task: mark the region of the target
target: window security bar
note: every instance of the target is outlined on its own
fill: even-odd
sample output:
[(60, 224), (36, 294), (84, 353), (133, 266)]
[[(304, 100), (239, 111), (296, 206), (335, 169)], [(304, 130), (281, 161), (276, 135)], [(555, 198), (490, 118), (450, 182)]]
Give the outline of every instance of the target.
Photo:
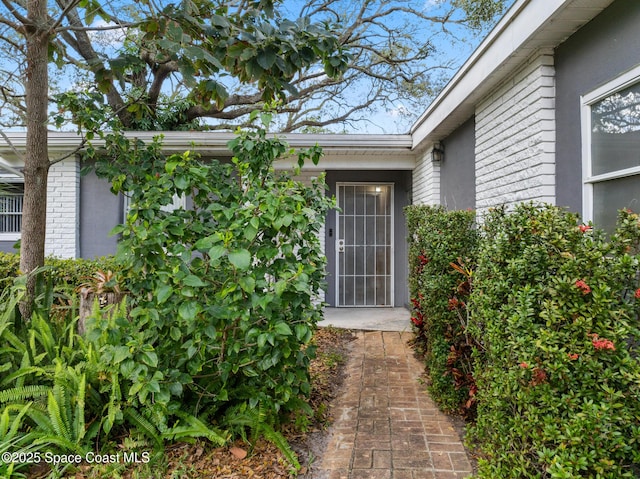
[(0, 194), (0, 233), (20, 233), (21, 230), (23, 203), (23, 194)]

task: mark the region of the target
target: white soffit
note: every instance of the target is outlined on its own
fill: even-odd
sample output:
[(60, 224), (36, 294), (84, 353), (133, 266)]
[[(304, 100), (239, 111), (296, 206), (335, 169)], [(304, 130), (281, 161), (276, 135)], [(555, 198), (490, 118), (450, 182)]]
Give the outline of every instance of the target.
[(510, 9), (453, 77), (440, 94), (411, 128), (415, 148), (424, 148), (431, 142), (443, 139), (474, 114), (476, 104), (536, 51), (546, 48), (554, 48), (603, 11), (613, 0), (518, 0)]
[[(386, 169), (413, 169), (415, 165), (415, 152), (411, 150), (413, 142), (410, 135), (342, 134), (304, 134), (291, 133), (276, 135), (282, 138), (294, 149), (302, 149), (311, 147), (317, 144), (323, 148), (324, 155), (319, 165), (306, 165), (304, 169)], [(208, 157), (227, 157), (232, 156), (226, 144), (234, 138), (236, 134), (225, 132), (128, 132), (128, 136), (150, 142), (155, 136), (162, 135), (163, 150), (168, 154), (181, 153), (190, 149)], [(81, 146), (81, 138), (75, 132), (49, 132), (49, 152), (51, 159), (74, 154)], [(14, 149), (22, 154), (25, 148), (26, 138), (24, 132), (7, 132), (7, 139), (0, 138), (0, 154), (16, 165), (22, 163), (16, 156)], [(279, 168), (296, 162), (284, 160), (278, 163)], [(103, 142), (93, 141), (94, 146), (99, 147)]]

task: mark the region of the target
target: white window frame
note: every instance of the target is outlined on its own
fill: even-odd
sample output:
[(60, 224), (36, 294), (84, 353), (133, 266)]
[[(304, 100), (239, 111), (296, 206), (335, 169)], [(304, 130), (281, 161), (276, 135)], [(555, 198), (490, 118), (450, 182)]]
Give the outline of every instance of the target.
[(588, 221), (593, 221), (594, 201), (593, 194), (594, 184), (603, 181), (623, 178), (640, 175), (640, 166), (633, 167), (597, 175), (592, 175), (592, 167), (591, 146), (592, 138), (591, 109), (594, 104), (617, 92), (640, 82), (640, 64), (587, 94), (581, 96), (581, 117), (582, 139), (582, 172), (583, 194), (583, 220)]
[[(0, 241), (17, 241), (21, 239), (21, 232), (11, 232), (13, 233), (0, 232)], [(7, 180), (0, 181), (0, 184), (20, 184), (24, 185), (23, 181)], [(0, 195), (2, 195), (1, 189), (0, 191)], [(23, 212), (21, 210), (21, 215)], [(23, 207), (24, 210), (24, 204)]]
[[(174, 211), (178, 209), (187, 209), (187, 199), (185, 195), (178, 196), (176, 193), (173, 197), (173, 201), (171, 204), (167, 205), (161, 207), (161, 211), (170, 212)], [(127, 217), (130, 207), (130, 198), (128, 194), (123, 194), (122, 220), (122, 224), (126, 224)]]

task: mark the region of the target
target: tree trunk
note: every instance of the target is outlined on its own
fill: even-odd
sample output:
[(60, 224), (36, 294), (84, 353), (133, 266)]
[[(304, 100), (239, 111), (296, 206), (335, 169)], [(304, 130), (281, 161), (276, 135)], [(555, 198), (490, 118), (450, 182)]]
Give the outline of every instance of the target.
[(80, 294), (79, 318), (77, 328), (78, 334), (84, 335), (86, 328), (86, 321), (91, 315), (93, 311), (94, 303), (97, 299), (101, 312), (110, 318), (119, 311), (119, 306), (126, 297), (124, 293), (109, 292), (107, 293), (95, 293), (84, 290)]
[[(27, 41), (25, 98), (27, 115), (26, 122), (26, 145), (24, 175), (24, 197), (22, 219), (20, 268), (23, 274), (27, 274), (44, 265), (44, 253), (47, 200), (47, 184), (49, 167), (47, 122), (48, 104), (48, 45), (51, 33), (47, 24), (47, 0), (28, 0), (27, 7), (29, 24), (25, 25), (25, 36)], [(35, 288), (35, 277), (31, 277), (27, 283), (27, 295), (21, 307), (23, 318), (28, 321), (31, 317)]]

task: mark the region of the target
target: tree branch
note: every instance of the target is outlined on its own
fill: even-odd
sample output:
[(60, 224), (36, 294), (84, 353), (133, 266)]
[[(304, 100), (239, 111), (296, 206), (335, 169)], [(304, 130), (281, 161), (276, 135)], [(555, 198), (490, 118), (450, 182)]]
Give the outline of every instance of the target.
[(60, 26), (67, 15), (73, 9), (79, 4), (79, 0), (72, 0), (65, 6), (62, 0), (58, 0), (57, 3), (62, 9), (62, 10), (57, 20), (52, 19), (53, 23), (51, 27), (54, 32)]
[(0, 136), (2, 136), (5, 141), (10, 148), (20, 161), (24, 163), (24, 156), (17, 149), (13, 143), (6, 134), (3, 130), (0, 130)]
[[(10, 24), (8, 20), (7, 20), (6, 24), (13, 27), (17, 31), (21, 31), (22, 26), (31, 26), (33, 26), (33, 22), (27, 18), (27, 16), (20, 14), (13, 4), (10, 0), (1, 0), (7, 9), (21, 25)], [(21, 4), (20, 7), (26, 10), (26, 6)]]
[[(168, 62), (157, 67), (153, 73), (154, 75), (153, 81), (150, 86), (148, 95), (150, 104), (155, 108), (157, 105), (159, 97), (162, 91), (162, 87), (166, 79), (174, 72), (178, 72), (178, 64), (175, 62)], [(152, 65), (150, 55), (147, 64)]]

